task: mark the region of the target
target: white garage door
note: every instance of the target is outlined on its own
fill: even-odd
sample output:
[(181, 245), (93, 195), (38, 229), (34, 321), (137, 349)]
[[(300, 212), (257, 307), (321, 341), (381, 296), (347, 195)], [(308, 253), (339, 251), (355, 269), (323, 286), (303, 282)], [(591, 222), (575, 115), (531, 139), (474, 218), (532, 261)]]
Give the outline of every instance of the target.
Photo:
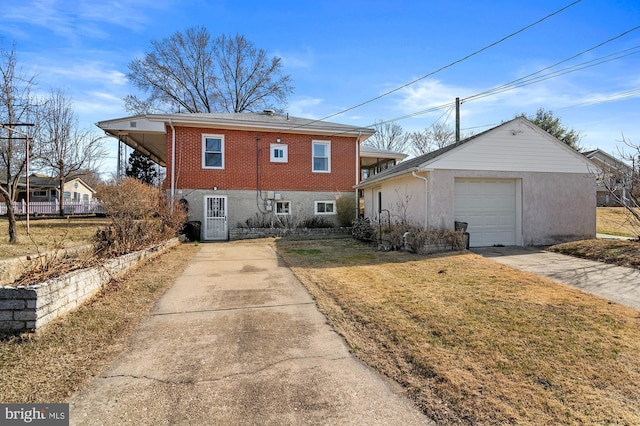
[(454, 215), (455, 220), (469, 223), (467, 230), (470, 235), (470, 247), (481, 247), (499, 245), (515, 245), (517, 224), (516, 215), (517, 186), (515, 180), (495, 179), (455, 179)]

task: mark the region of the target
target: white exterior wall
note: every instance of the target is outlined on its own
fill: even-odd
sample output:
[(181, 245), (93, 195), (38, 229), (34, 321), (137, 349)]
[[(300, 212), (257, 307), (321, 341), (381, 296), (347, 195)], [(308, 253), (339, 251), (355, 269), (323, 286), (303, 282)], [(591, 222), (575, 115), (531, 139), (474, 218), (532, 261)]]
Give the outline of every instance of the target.
[(382, 191), (382, 220), (386, 222), (390, 218), (393, 223), (403, 222), (418, 226), (424, 227), (425, 223), (424, 219), (425, 205), (425, 182), (421, 179), (416, 178), (410, 175), (394, 180), (385, 182), (383, 186), (370, 187), (365, 190), (364, 197), (364, 216), (378, 221), (377, 196), (378, 191)]
[[(93, 192), (81, 181), (77, 179), (72, 180), (67, 182), (66, 181), (64, 187), (64, 191), (70, 193), (71, 200), (75, 199), (74, 198), (74, 193), (79, 193), (79, 201), (83, 201), (83, 196), (87, 194), (89, 202), (93, 197)], [(75, 187), (77, 183), (77, 188)]]
[[(518, 183), (518, 228), (517, 243), (524, 245), (547, 245), (573, 240), (595, 238), (596, 191), (592, 164), (580, 154), (556, 140), (545, 132), (523, 119), (516, 119), (482, 135), (421, 165), (419, 174), (428, 178), (428, 212), (426, 220), (430, 229), (454, 229), (454, 191), (456, 178), (516, 179)], [(408, 172), (401, 177), (390, 178), (364, 188), (365, 216), (375, 218), (375, 194), (378, 189), (382, 191), (384, 201), (397, 199), (399, 194), (411, 194), (411, 220), (424, 224), (424, 181), (417, 179)]]
[(522, 231), (521, 240), (523, 245), (549, 245), (573, 240), (595, 238), (596, 193), (593, 176), (587, 173), (581, 174), (540, 173), (522, 172), (500, 172), (445, 170), (431, 171), (431, 202), (429, 206), (429, 223), (431, 228), (454, 229), (454, 187), (456, 178), (481, 178), (518, 179), (521, 183), (521, 215), (520, 222)]

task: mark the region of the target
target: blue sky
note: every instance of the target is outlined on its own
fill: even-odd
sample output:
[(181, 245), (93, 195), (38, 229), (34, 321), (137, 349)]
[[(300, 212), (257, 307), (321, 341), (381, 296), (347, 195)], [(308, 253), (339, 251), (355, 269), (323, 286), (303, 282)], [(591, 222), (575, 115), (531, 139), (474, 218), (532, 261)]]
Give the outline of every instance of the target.
[[(287, 108), (290, 115), (319, 119), (341, 112), (427, 75), (419, 81), (389, 95), (329, 119), (334, 122), (366, 126), (431, 109), (462, 98), (461, 121), (462, 133), (479, 132), (521, 113), (532, 114), (540, 107), (553, 111), (567, 127), (581, 131), (583, 148), (599, 148), (616, 155), (623, 134), (634, 143), (640, 143), (640, 28), (548, 71), (573, 70), (581, 63), (590, 66), (490, 96), (464, 102), (464, 99), (530, 74), (592, 48), (640, 25), (640, 0), (582, 0), (562, 12), (474, 56), (431, 75), (435, 71), (489, 45), (570, 4), (574, 0), (502, 0), (494, 1), (460, 0), (456, 2), (412, 1), (287, 1), (73, 0), (24, 0), (20, 2), (0, 0), (0, 44), (9, 49), (14, 42), (18, 60), (26, 74), (37, 74), (38, 92), (45, 95), (53, 88), (62, 88), (73, 97), (82, 126), (127, 115), (121, 99), (135, 91), (126, 78), (127, 64), (150, 49), (150, 43), (193, 26), (206, 26), (213, 36), (240, 33), (270, 54), (283, 58), (284, 72), (292, 76), (295, 89)], [(446, 117), (453, 127), (454, 114), (449, 107), (397, 121), (407, 131), (421, 130)], [(103, 164), (105, 174), (115, 169), (115, 142), (108, 142), (113, 155)]]

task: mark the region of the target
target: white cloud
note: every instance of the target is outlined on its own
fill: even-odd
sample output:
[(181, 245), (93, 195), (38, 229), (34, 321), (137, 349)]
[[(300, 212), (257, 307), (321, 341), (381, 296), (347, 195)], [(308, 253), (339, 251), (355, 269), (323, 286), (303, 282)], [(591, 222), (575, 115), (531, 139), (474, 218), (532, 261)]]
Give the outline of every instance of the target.
[(284, 52), (276, 50), (274, 53), (274, 55), (281, 58), (284, 67), (290, 69), (308, 69), (312, 67), (315, 62), (315, 55), (310, 51), (312, 50), (308, 48), (301, 52)]
[(55, 66), (42, 69), (41, 71), (47, 74), (48, 78), (57, 77), (62, 78), (66, 81), (81, 82), (93, 84), (97, 82), (101, 84), (108, 85), (124, 86), (128, 82), (125, 74), (117, 70), (113, 69), (109, 65), (99, 61), (75, 61), (70, 64), (59, 64)]
[(310, 97), (304, 97), (289, 101), (288, 106), (288, 111), (290, 114), (292, 116), (304, 118), (315, 119), (319, 118), (319, 115), (315, 115), (310, 111), (317, 111), (319, 106), (321, 106), (323, 102), (323, 99)]

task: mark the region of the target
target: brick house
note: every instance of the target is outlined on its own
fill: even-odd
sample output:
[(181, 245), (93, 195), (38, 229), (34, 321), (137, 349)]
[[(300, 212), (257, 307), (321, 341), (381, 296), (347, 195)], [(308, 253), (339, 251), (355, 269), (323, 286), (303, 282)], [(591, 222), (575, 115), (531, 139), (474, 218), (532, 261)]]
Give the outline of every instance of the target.
[[(184, 200), (189, 207), (189, 220), (201, 222), (201, 240), (233, 240), (237, 229), (254, 225), (292, 226), (315, 217), (336, 222), (336, 199), (340, 197), (356, 198), (354, 187), (360, 180), (360, 144), (374, 133), (372, 129), (280, 115), (269, 109), (261, 113), (213, 114), (162, 114), (144, 115), (101, 121), (97, 125), (109, 135), (150, 157), (155, 162), (166, 168), (165, 188), (173, 199)], [(386, 161), (395, 161), (405, 157), (397, 156)]]

